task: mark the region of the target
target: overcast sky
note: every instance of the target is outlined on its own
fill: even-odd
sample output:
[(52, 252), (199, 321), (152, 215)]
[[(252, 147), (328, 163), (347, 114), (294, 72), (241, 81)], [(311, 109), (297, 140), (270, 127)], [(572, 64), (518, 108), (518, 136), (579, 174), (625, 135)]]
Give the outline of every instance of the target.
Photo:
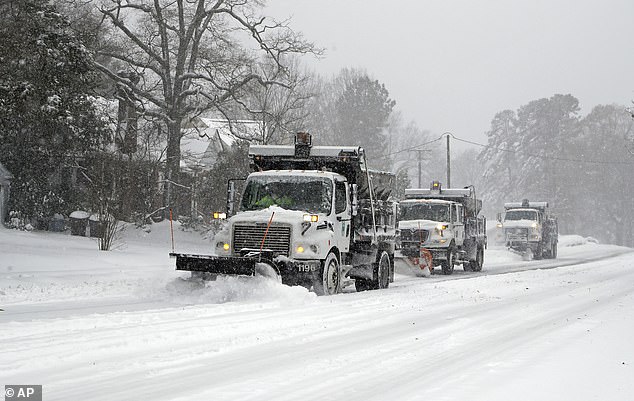
[(556, 93), (571, 94), (579, 99), (584, 115), (599, 103), (629, 105), (634, 98), (634, 0), (389, 0), (268, 0), (268, 15), (278, 18), (292, 17), (292, 26), (327, 51), (324, 60), (309, 62), (319, 74), (334, 75), (343, 67), (360, 67), (385, 84), (406, 120), (415, 120), (420, 127), (439, 135), (448, 130), (460, 137), (485, 142), (485, 132), (496, 112), (506, 109), (516, 109), (532, 100), (551, 96)]

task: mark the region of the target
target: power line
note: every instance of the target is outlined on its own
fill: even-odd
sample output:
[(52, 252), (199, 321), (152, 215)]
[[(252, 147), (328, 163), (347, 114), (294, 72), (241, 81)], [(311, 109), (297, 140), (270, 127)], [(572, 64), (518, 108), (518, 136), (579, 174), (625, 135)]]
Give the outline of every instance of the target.
[(444, 134), (433, 140), (426, 142), (413, 146), (383, 155), (382, 154), (381, 158), (386, 158), (397, 154), (414, 150), (418, 151), (422, 150), (417, 148), (419, 148), (432, 143), (439, 141), (443, 138)]
[(546, 160), (564, 161), (581, 163), (594, 164), (617, 165), (634, 165), (634, 161), (607, 161), (583, 159), (569, 158), (558, 157), (552, 156), (547, 156), (535, 154), (527, 153), (522, 151), (502, 148), (497, 147), (463, 139), (455, 136), (456, 135), (449, 133), (448, 133), (442, 135), (450, 135), (454, 139), (458, 141), (481, 147), (485, 148), (492, 149), (503, 152), (518, 154), (522, 154), (526, 156), (538, 158)]

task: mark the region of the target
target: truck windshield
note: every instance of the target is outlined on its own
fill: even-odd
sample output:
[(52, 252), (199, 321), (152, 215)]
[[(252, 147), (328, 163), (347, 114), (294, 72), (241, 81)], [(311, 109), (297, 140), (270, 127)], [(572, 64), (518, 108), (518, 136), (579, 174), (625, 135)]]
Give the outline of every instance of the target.
[(441, 222), (445, 222), (449, 221), (449, 209), (448, 205), (440, 204), (410, 203), (401, 203), (400, 208), (400, 220), (404, 221), (409, 220), (428, 220)]
[(326, 178), (288, 175), (290, 176), (277, 176), (265, 176), (251, 177), (248, 181), (241, 201), (241, 210), (245, 211), (265, 209), (272, 205), (276, 205), (285, 209), (328, 214), (330, 213), (332, 201), (332, 181)]
[(536, 211), (530, 210), (509, 210), (511, 211), (507, 211), (505, 216), (505, 220), (537, 220), (537, 215)]

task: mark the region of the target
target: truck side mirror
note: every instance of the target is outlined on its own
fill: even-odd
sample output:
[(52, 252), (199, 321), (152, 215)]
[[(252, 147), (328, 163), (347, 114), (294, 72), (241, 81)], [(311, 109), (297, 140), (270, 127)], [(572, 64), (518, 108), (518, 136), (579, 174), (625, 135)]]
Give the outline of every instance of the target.
[(247, 178), (230, 178), (227, 182), (227, 198), (226, 211), (227, 217), (233, 216), (236, 212), (236, 201), (239, 201), (236, 198), (237, 194), (236, 189), (236, 184), (235, 186), (236, 181), (245, 181)]
[(350, 187), (351, 194), (350, 198), (351, 200), (352, 216), (357, 216), (358, 212), (358, 201), (357, 184), (351, 184)]
[(231, 216), (234, 214), (235, 192), (235, 183), (233, 180), (229, 180), (227, 186), (227, 216)]
[(496, 220), (497, 218), (497, 221), (501, 222), (502, 220), (502, 213), (499, 213), (498, 211), (497, 215)]

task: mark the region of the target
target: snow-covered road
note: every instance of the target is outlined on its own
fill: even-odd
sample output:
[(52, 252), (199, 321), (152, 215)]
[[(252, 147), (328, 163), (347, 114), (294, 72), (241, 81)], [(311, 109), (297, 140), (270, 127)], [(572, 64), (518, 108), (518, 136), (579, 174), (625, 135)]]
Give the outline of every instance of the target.
[[(261, 279), (226, 278), (200, 288), (181, 281), (166, 255), (169, 249), (163, 230), (157, 228), (151, 233), (128, 232), (125, 249), (103, 254), (90, 239), (43, 233), (22, 233), (0, 229), (0, 350), (0, 384), (42, 384), (45, 400), (298, 400), (446, 400), (634, 400), (634, 254), (627, 248), (589, 243), (577, 237), (563, 237), (558, 260), (526, 261), (502, 248), (488, 249), (483, 273), (463, 273), (459, 267), (453, 276), (412, 277), (399, 274), (389, 289), (319, 298), (302, 288), (292, 288)], [(203, 251), (205, 245), (191, 233), (179, 233), (181, 250)]]

